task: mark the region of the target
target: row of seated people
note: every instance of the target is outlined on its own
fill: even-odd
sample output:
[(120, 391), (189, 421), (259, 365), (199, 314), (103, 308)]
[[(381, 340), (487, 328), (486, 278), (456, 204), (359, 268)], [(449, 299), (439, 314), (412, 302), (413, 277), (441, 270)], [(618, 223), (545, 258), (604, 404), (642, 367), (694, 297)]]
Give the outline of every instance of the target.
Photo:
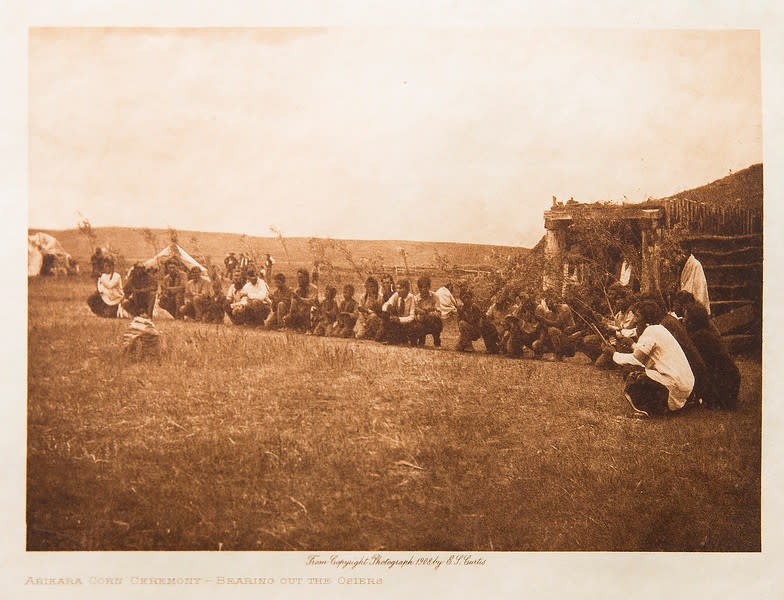
[(611, 319), (594, 314), (592, 321), (584, 320), (582, 328), (575, 322), (574, 313), (568, 302), (562, 301), (553, 292), (545, 292), (537, 302), (522, 293), (513, 302), (507, 297), (499, 296), (483, 316), (469, 294), (463, 294), (459, 325), (460, 335), (458, 350), (472, 350), (472, 343), (481, 337), (488, 352), (520, 357), (526, 352), (537, 358), (550, 351), (558, 361), (581, 351), (598, 367), (623, 369), (627, 378), (625, 393), (634, 407), (634, 398), (650, 412), (670, 412), (682, 408), (688, 399), (711, 408), (736, 409), (741, 375), (706, 308), (689, 292), (681, 290), (674, 295), (671, 312), (665, 311), (660, 296), (653, 294), (632, 294), (627, 287), (617, 285), (610, 288), (608, 298), (614, 313)]
[(612, 286), (607, 296), (615, 315), (611, 318), (594, 318), (589, 327), (578, 327), (571, 306), (548, 291), (536, 300), (522, 293), (513, 300), (503, 294), (483, 313), (475, 302), (470, 289), (461, 289), (456, 299), (449, 284), (432, 293), (428, 277), (417, 280), (418, 295), (412, 293), (407, 279), (394, 283), (387, 275), (380, 286), (372, 276), (365, 283), (365, 291), (357, 302), (352, 285), (346, 285), (338, 302), (336, 289), (328, 286), (325, 298), (320, 300), (317, 286), (311, 283), (307, 269), (298, 271), (296, 289), (288, 288), (284, 274), (276, 274), (272, 291), (252, 266), (246, 273), (235, 271), (234, 280), (225, 297), (220, 293), (220, 278), (208, 279), (197, 266), (185, 276), (176, 260), (168, 262), (159, 281), (154, 271), (137, 264), (130, 272), (125, 290), (112, 262), (107, 259), (95, 293), (87, 301), (93, 311), (102, 316), (117, 316), (119, 304), (129, 315), (152, 314), (157, 295), (160, 306), (176, 317), (222, 322), (224, 312), (233, 323), (262, 326), (272, 330), (283, 327), (310, 334), (371, 339), (385, 343), (423, 345), (427, 336), (432, 336), (434, 345), (439, 347), (444, 318), (457, 314), (459, 335), (457, 350), (473, 351), (473, 342), (481, 338), (488, 352), (520, 357), (529, 351), (535, 358), (552, 351), (557, 361), (581, 351), (603, 369), (621, 366), (634, 375), (627, 380), (626, 396), (650, 408), (650, 398), (659, 409), (665, 397), (667, 411), (680, 409), (689, 397), (710, 406), (735, 409), (741, 375), (706, 310), (689, 292), (681, 291), (675, 295), (671, 312), (667, 313), (656, 296), (633, 296), (622, 286)]
[(459, 320), (458, 325), (460, 336), (457, 347), (459, 351), (473, 351), (473, 342), (482, 339), (487, 352), (493, 354), (504, 354), (514, 357), (523, 357), (526, 350), (537, 358), (548, 352), (555, 354), (556, 360), (561, 360), (566, 356), (574, 356), (576, 348), (575, 340), (580, 331), (575, 325), (574, 318), (568, 305), (557, 300), (554, 294), (546, 292), (536, 301), (528, 294), (521, 292), (513, 299), (506, 293), (499, 294), (484, 313), (476, 303), (470, 290), (466, 289), (460, 294)]
[(158, 278), (154, 269), (146, 268), (140, 264), (134, 265), (128, 275), (126, 286), (126, 299), (123, 303), (123, 309), (133, 317), (144, 312), (151, 316), (157, 299), (158, 305), (176, 319), (189, 319), (208, 322), (220, 322), (224, 319), (220, 299), (222, 294), (220, 277), (210, 278), (199, 266), (193, 266), (186, 272), (177, 259), (171, 259), (165, 264), (163, 275)]
[(381, 286), (373, 276), (366, 279), (364, 292), (357, 301), (353, 285), (345, 285), (339, 300), (336, 287), (326, 286), (324, 298), (319, 298), (319, 290), (310, 280), (309, 271), (302, 269), (297, 272), (297, 286), (292, 289), (287, 285), (285, 276), (279, 272), (273, 279), (274, 287), (271, 291), (254, 270), (247, 271), (247, 281), (241, 272), (234, 272), (234, 280), (225, 297), (224, 310), (234, 324), (263, 326), (268, 329), (286, 328), (312, 335), (376, 340), (381, 342), (423, 345), (427, 336), (431, 335), (435, 346), (440, 346), (440, 336), (443, 326), (442, 319), (456, 311), (455, 300), (448, 285), (434, 292), (430, 290), (431, 283), (429, 277), (420, 277), (417, 283), (418, 294), (413, 294), (408, 280), (401, 280), (395, 285), (389, 276), (382, 277)]
[(101, 261), (102, 273), (97, 281), (97, 290), (86, 301), (94, 314), (104, 317), (154, 315), (156, 305), (168, 312), (173, 317), (218, 322), (223, 320), (220, 283), (220, 277), (209, 278), (197, 265), (186, 272), (179, 260), (173, 258), (167, 262), (160, 277), (157, 269), (137, 263), (129, 270), (124, 287), (120, 274), (115, 271), (114, 259), (107, 257)]

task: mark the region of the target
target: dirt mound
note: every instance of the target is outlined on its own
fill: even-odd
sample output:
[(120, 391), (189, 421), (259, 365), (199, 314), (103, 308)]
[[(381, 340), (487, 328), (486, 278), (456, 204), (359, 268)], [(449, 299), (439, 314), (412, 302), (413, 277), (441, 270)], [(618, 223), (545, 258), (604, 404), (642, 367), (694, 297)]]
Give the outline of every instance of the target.
[(698, 202), (716, 205), (736, 205), (739, 200), (749, 209), (761, 209), (763, 204), (763, 165), (759, 163), (710, 183), (699, 187), (683, 191), (671, 196), (651, 201), (652, 203), (657, 204), (670, 199), (687, 199)]

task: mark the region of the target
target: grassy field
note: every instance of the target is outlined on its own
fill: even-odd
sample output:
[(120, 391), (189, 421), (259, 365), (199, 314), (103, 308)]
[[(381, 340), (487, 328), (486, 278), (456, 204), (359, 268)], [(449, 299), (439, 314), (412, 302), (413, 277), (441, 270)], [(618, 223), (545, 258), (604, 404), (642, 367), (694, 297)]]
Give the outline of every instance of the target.
[(760, 551), (761, 368), (758, 360), (739, 359), (743, 379), (739, 411), (732, 413), (695, 410), (657, 421), (635, 418), (621, 396), (622, 382), (617, 374), (597, 371), (578, 358), (559, 363), (454, 353), (454, 325), (445, 332), (446, 350), (418, 349), (193, 323), (160, 322), (165, 344), (162, 362), (128, 363), (119, 351), (127, 321), (103, 320), (91, 315), (84, 301), (91, 288), (85, 281), (48, 279), (30, 282), (29, 293), (27, 540), (28, 550), (404, 550), (585, 550)]

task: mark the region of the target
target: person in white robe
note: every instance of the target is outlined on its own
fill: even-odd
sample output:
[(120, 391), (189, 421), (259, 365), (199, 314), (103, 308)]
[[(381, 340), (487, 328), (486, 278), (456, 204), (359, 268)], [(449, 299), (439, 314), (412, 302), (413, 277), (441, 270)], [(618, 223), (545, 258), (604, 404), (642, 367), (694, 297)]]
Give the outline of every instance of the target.
[(664, 414), (682, 409), (693, 391), (695, 379), (686, 355), (674, 337), (657, 319), (660, 310), (652, 301), (642, 301), (635, 310), (638, 323), (644, 329), (637, 342), (632, 345), (632, 353), (613, 352), (613, 360), (616, 364), (637, 367), (627, 378), (624, 390), (625, 397), (637, 412), (648, 414)]
[(694, 296), (695, 300), (704, 306), (710, 316), (710, 305), (707, 282), (702, 265), (691, 252), (681, 272), (680, 283), (680, 290), (688, 291)]
[(114, 261), (110, 258), (105, 258), (102, 265), (103, 271), (97, 281), (97, 291), (87, 298), (87, 303), (93, 313), (99, 316), (109, 318), (114, 318), (118, 317), (121, 302), (124, 297), (121, 275), (114, 270)]
[(452, 290), (453, 290), (453, 286), (451, 283), (447, 283), (434, 292), (438, 303), (438, 310), (440, 311), (442, 321), (447, 319), (451, 316), (457, 314), (458, 308), (462, 303), (454, 297)]

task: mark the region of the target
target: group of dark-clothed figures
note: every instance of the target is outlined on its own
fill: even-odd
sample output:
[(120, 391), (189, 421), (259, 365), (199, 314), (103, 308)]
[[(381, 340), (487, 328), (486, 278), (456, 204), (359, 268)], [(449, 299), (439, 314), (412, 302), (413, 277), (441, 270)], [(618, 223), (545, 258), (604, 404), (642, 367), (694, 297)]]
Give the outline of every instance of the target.
[(127, 273), (124, 286), (121, 275), (115, 271), (115, 260), (110, 256), (105, 256), (100, 263), (101, 273), (97, 281), (97, 291), (88, 297), (87, 303), (94, 314), (104, 317), (133, 317), (142, 316), (151, 318), (161, 309), (176, 319), (189, 319), (208, 322), (219, 322), (223, 320), (222, 295), (219, 276), (210, 278), (202, 267), (194, 266), (187, 268), (178, 258), (171, 258), (165, 263), (162, 271), (154, 266), (146, 266), (142, 263), (135, 263)]
[(445, 320), (455, 318), (459, 337), (455, 348), (463, 353), (473, 351), (473, 343), (481, 338), (488, 353), (537, 359), (550, 352), (558, 362), (581, 351), (600, 369), (621, 369), (625, 376), (624, 395), (637, 413), (666, 414), (678, 411), (690, 403), (731, 410), (736, 408), (741, 375), (704, 304), (683, 288), (674, 295), (670, 312), (666, 311), (660, 294), (636, 294), (618, 282), (608, 288), (606, 297), (611, 316), (603, 316), (593, 309), (588, 319), (575, 309), (580, 299), (568, 295), (564, 299), (550, 289), (538, 294), (500, 292), (485, 311), (480, 309), (470, 288), (449, 283), (432, 292), (430, 277), (418, 277), (415, 294), (408, 278), (394, 282), (390, 275), (366, 278), (363, 292), (357, 300), (353, 285), (344, 285), (339, 298), (336, 287), (325, 286), (323, 297), (307, 269), (299, 269), (295, 288), (290, 287), (283, 273), (273, 275), (271, 289), (265, 276), (271, 273), (271, 257), (264, 266), (231, 264), (231, 283), (224, 293), (221, 275), (214, 266), (209, 274), (199, 265), (187, 269), (176, 257), (167, 261), (162, 269), (137, 263), (128, 272), (124, 288), (111, 256), (102, 258), (96, 291), (86, 301), (93, 312), (102, 317), (137, 317), (150, 318), (161, 308), (174, 318), (218, 323), (227, 318), (235, 325), (291, 330), (309, 335), (374, 340), (381, 343), (424, 346), (429, 335), (439, 348)]
[(668, 312), (660, 292), (632, 293), (631, 286), (618, 280), (607, 289), (605, 297), (610, 312), (604, 315), (567, 290), (563, 297), (550, 289), (537, 295), (501, 293), (495, 297), (487, 311), (482, 315), (468, 290), (460, 296), (458, 350), (472, 350), (472, 342), (481, 337), (488, 353), (504, 353), (513, 357), (530, 356), (535, 358), (549, 352), (559, 361), (581, 352), (591, 359), (597, 368), (621, 370), (624, 375), (624, 396), (637, 414), (670, 414), (692, 405), (732, 410), (737, 407), (741, 374), (711, 317), (707, 284), (702, 266), (689, 248), (682, 269), (678, 290), (671, 295), (671, 308)]
[[(496, 299), (482, 318), (468, 295), (461, 310), (459, 350), (469, 347), (472, 341), (482, 337), (488, 352), (502, 352), (512, 356), (522, 356), (525, 352), (536, 358), (550, 351), (558, 361), (582, 351), (598, 368), (623, 370), (625, 377), (624, 395), (636, 412), (642, 414), (670, 414), (690, 404), (732, 410), (736, 408), (740, 383), (740, 373), (706, 308), (689, 291), (680, 290), (673, 296), (671, 312), (666, 311), (660, 294), (634, 294), (621, 284), (609, 287), (607, 299), (614, 316), (604, 318), (593, 310), (590, 321), (571, 307), (578, 302), (577, 297), (563, 300), (551, 291), (544, 292), (537, 302), (524, 295), (518, 295), (514, 303), (503, 297)], [(582, 322), (575, 322), (576, 313)]]
[(441, 346), (442, 319), (456, 312), (456, 301), (447, 284), (436, 292), (430, 291), (431, 281), (425, 275), (417, 280), (417, 294), (413, 293), (408, 279), (395, 284), (391, 276), (382, 276), (380, 283), (373, 277), (366, 278), (364, 291), (357, 300), (353, 285), (344, 285), (340, 299), (336, 287), (326, 286), (323, 297), (306, 268), (298, 270), (296, 287), (289, 287), (285, 275), (279, 272), (272, 277), (272, 288), (268, 285), (266, 275), (271, 273), (272, 259), (268, 256), (264, 267), (258, 268), (251, 261), (243, 266), (229, 259), (226, 272), (231, 274), (231, 282), (226, 292), (221, 291), (223, 278), (214, 266), (208, 277), (205, 269), (194, 265), (188, 270), (178, 258), (170, 258), (161, 268), (137, 263), (129, 270), (124, 285), (111, 256), (100, 259), (96, 290), (86, 301), (94, 314), (104, 317), (151, 317), (162, 310), (173, 318), (209, 322), (223, 322), (225, 316), (232, 324), (273, 329), (284, 328), (311, 335), (375, 340), (386, 343), (408, 343), (424, 346), (426, 336), (432, 336), (435, 346)]

